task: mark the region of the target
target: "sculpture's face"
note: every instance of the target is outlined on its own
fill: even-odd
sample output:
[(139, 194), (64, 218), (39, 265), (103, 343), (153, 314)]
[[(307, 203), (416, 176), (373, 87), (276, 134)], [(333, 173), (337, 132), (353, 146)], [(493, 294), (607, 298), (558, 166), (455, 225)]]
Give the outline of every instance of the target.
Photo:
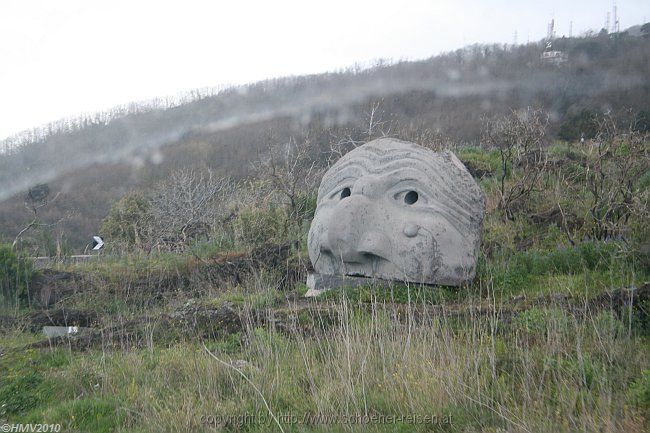
[[(325, 175), (319, 188), (317, 209), (309, 234), (309, 254), (315, 269), (322, 274), (355, 275), (424, 283), (456, 284), (474, 277), (478, 239), (471, 228), (481, 223), (484, 196), (462, 164), (451, 153), (437, 154), (414, 144), (386, 139), (371, 142), (352, 151), (336, 163)], [(480, 217), (472, 214), (467, 205), (468, 200), (481, 207)]]

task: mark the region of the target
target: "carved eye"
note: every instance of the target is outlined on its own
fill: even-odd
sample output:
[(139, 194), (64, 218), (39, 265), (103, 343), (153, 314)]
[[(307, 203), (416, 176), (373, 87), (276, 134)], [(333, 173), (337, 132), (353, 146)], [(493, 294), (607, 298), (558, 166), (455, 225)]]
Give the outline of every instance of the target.
[(340, 198), (343, 199), (350, 196), (351, 195), (351, 191), (349, 187), (346, 187), (341, 191)]
[(411, 205), (417, 202), (419, 198), (419, 196), (417, 192), (412, 190), (406, 193), (404, 197), (404, 201), (406, 204)]

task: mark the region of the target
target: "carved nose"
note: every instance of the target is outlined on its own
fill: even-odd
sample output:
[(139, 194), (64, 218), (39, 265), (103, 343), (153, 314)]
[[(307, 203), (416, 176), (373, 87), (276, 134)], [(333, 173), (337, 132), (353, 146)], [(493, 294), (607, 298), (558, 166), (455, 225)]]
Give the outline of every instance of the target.
[(390, 252), (391, 245), (387, 236), (377, 229), (373, 211), (373, 203), (365, 197), (357, 195), (341, 203), (333, 214), (328, 225), (327, 243), (323, 246), (325, 250), (344, 262), (355, 263), (362, 263), (370, 261), (374, 258), (387, 258)]
[(378, 199), (381, 194), (386, 190), (386, 184), (389, 180), (373, 175), (367, 175), (363, 176), (355, 182), (352, 192), (353, 195), (358, 194), (370, 199)]
[(364, 233), (360, 241), (357, 246), (357, 252), (366, 258), (366, 259), (375, 257), (387, 259), (391, 247), (389, 237), (378, 231), (369, 231)]

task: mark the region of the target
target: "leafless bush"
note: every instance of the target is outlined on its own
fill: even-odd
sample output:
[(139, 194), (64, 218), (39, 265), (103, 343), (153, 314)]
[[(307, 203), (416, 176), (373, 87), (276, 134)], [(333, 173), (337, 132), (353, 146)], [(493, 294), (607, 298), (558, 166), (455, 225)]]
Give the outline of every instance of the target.
[(208, 238), (215, 222), (223, 212), (225, 199), (232, 190), (233, 186), (231, 180), (217, 177), (210, 171), (206, 173), (188, 169), (184, 169), (172, 173), (168, 179), (157, 186), (151, 197), (151, 212), (155, 246), (164, 246), (170, 249), (182, 249), (188, 246), (192, 240), (203, 237)]
[(394, 123), (390, 121), (382, 108), (382, 100), (371, 101), (363, 112), (362, 119), (362, 128), (354, 129), (345, 131), (342, 135), (332, 137), (328, 158), (328, 164), (330, 166), (348, 152), (365, 143), (374, 139), (391, 136), (394, 128)]
[(456, 143), (449, 137), (438, 130), (435, 130), (425, 126), (408, 124), (409, 125), (396, 125), (393, 129), (395, 137), (407, 141), (413, 142), (434, 151), (439, 152), (444, 150), (455, 149)]
[(524, 112), (512, 111), (510, 115), (491, 119), (484, 118), (483, 138), (486, 145), (497, 148), (500, 152), (501, 168), (499, 179), (500, 187), (499, 208), (507, 219), (514, 219), (515, 211), (515, 204), (527, 201), (533, 192), (539, 189), (539, 184), (546, 167), (546, 156), (543, 149), (549, 117), (546, 112), (528, 107)]
[(636, 119), (633, 118), (622, 126), (610, 112), (598, 119), (598, 132), (593, 144), (589, 144), (585, 180), (589, 201), (589, 216), (592, 222), (591, 236), (599, 240), (623, 236), (623, 232), (631, 217), (639, 221), (647, 221), (650, 216), (648, 209), (649, 192), (639, 187), (638, 180), (650, 169), (648, 139), (650, 134), (636, 130)]
[(322, 169), (316, 163), (312, 155), (312, 145), (308, 136), (299, 142), (292, 136), (286, 143), (278, 144), (268, 144), (266, 154), (260, 155), (255, 168), (262, 183), (261, 187), (266, 187), (269, 194), (278, 194), (288, 209), (289, 217), (300, 226), (302, 221), (308, 197), (314, 194), (322, 173)]

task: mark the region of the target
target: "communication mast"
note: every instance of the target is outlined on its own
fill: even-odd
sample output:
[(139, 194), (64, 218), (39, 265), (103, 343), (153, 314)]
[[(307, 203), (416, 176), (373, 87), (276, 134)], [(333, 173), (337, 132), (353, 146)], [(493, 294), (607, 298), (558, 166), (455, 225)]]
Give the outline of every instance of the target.
[(550, 41), (554, 39), (555, 37), (554, 23), (554, 19), (553, 18), (549, 24), (548, 23), (547, 34), (547, 40)]
[(618, 16), (617, 11), (617, 7), (616, 3), (614, 3), (613, 8), (613, 23), (612, 32), (616, 33), (620, 32), (620, 28)]

